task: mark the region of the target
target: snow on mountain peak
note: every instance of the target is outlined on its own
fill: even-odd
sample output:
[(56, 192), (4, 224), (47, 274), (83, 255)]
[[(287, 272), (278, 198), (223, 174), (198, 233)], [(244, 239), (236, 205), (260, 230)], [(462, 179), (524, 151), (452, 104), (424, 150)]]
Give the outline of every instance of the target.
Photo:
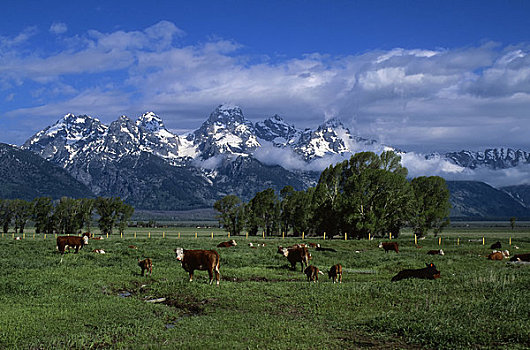
[(137, 123), (136, 121), (137, 126), (141, 127), (147, 130), (152, 132), (156, 132), (162, 129), (165, 129), (162, 119), (152, 112), (147, 112), (138, 118)]

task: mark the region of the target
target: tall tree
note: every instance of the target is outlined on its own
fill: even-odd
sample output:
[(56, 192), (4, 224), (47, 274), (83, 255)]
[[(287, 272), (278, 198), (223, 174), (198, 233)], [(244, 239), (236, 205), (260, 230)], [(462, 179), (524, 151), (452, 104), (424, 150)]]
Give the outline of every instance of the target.
[(114, 225), (116, 221), (118, 214), (120, 208), (122, 203), (119, 197), (97, 197), (95, 204), (96, 212), (100, 217), (98, 223), (100, 230), (102, 234), (112, 234)]
[(254, 198), (249, 203), (249, 211), (248, 215), (252, 215), (248, 219), (254, 225), (261, 229), (268, 235), (275, 233), (279, 233), (280, 220), (280, 203), (278, 198), (273, 189), (269, 188), (256, 194)]
[(53, 212), (53, 205), (51, 197), (38, 197), (33, 200), (33, 220), (35, 223), (35, 230), (37, 234), (46, 232), (47, 233), (52, 233), (47, 231), (52, 220)]
[(243, 227), (244, 221), (244, 208), (241, 199), (235, 195), (228, 195), (214, 203), (214, 209), (219, 212), (218, 218), (220, 226), (221, 226), (232, 235), (236, 235), (241, 233)]
[(118, 221), (117, 226), (121, 235), (124, 232), (128, 222), (134, 212), (134, 208), (130, 205), (127, 204), (123, 202), (122, 201), (117, 210), (117, 219)]
[(5, 200), (0, 200), (0, 223), (2, 227), (2, 231), (3, 233), (7, 233), (12, 220), (13, 214), (12, 200), (4, 199)]
[(436, 236), (443, 228), (449, 224), (449, 215), (451, 206), (449, 200), (450, 195), (445, 181), (442, 177), (434, 176), (429, 177), (421, 176), (423, 177), (414, 178), (411, 183), (415, 197), (415, 213), (411, 220), (411, 224), (416, 234), (420, 236), (427, 234), (428, 230), (433, 229)]
[(12, 204), (13, 215), (15, 228), (15, 233), (19, 232), (24, 234), (24, 229), (26, 224), (32, 215), (32, 207), (31, 203), (25, 200), (20, 199), (16, 199), (11, 202)]

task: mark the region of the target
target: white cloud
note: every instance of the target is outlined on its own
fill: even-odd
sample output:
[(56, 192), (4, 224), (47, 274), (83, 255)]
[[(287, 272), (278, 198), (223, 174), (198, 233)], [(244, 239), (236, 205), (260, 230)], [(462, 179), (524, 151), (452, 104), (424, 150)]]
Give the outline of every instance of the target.
[[(244, 46), (234, 41), (217, 38), (194, 44), (182, 45), (179, 40), (186, 34), (171, 22), (163, 21), (142, 30), (105, 33), (93, 30), (82, 36), (63, 38), (64, 50), (38, 54), (18, 48), (31, 38), (35, 30), (28, 30), (13, 38), (0, 37), (0, 44), (5, 49), (0, 54), (0, 87), (16, 94), (27, 85), (35, 84), (46, 93), (61, 91), (60, 86), (69, 86), (62, 98), (57, 94), (35, 107), (28, 106), (5, 112), (9, 117), (27, 113), (44, 116), (56, 113), (58, 107), (74, 105), (88, 114), (125, 109), (135, 115), (147, 110), (155, 110), (171, 129), (196, 129), (215, 106), (224, 101), (233, 101), (242, 107), (246, 116), (256, 120), (278, 113), (287, 121), (299, 127), (314, 127), (330, 117), (339, 117), (361, 136), (378, 139), (387, 144), (406, 149), (443, 149), (478, 148), (488, 145), (529, 145), (530, 130), (527, 126), (530, 108), (530, 46), (522, 44), (508, 48), (489, 42), (476, 47), (433, 49), (428, 48), (380, 50), (337, 57), (316, 53), (296, 58), (270, 61), (265, 57), (246, 56)], [(92, 94), (102, 103), (88, 103)]]
[(66, 31), (67, 33), (68, 28), (66, 24), (61, 22), (55, 22), (50, 26), (49, 31), (52, 33), (57, 35), (62, 34), (64, 34)]

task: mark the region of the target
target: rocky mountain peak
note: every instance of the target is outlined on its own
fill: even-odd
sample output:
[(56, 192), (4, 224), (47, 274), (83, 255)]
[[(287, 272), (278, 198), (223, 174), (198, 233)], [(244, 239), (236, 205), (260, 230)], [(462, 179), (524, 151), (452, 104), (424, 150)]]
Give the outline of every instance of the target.
[(160, 130), (166, 129), (162, 120), (159, 116), (152, 112), (148, 112), (146, 113), (145, 113), (137, 119), (136, 124), (138, 126), (142, 128), (151, 132), (157, 132)]

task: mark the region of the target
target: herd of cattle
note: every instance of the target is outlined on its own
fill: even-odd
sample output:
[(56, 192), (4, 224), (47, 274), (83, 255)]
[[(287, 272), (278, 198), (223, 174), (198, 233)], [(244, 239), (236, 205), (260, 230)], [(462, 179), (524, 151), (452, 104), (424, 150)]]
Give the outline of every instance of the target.
[[(211, 285), (215, 276), (217, 286), (220, 281), (220, 256), (216, 250), (188, 250), (177, 247), (174, 251), (177, 260), (181, 262), (185, 271), (189, 273), (189, 281), (193, 281), (194, 270), (207, 270), (209, 275), (209, 281)], [(314, 242), (306, 244), (297, 244), (287, 247), (279, 246), (277, 252), (287, 258), (293, 270), (296, 270), (297, 263), (301, 263), (301, 270), (307, 277), (308, 282), (317, 282), (319, 274), (325, 275), (316, 267), (308, 263), (313, 258), (308, 248), (313, 248), (318, 251), (327, 251), (336, 252), (335, 249), (322, 247)], [(408, 278), (428, 279), (432, 280), (440, 278), (440, 272), (433, 263), (427, 263), (425, 268), (417, 269), (406, 269), (401, 271), (390, 280), (393, 282)], [(81, 237), (75, 236), (57, 236), (57, 248), (62, 256), (67, 249), (74, 248), (76, 253), (88, 243), (89, 238), (92, 238), (90, 233), (84, 233)], [(509, 258), (510, 254), (508, 250), (499, 251), (502, 247), (500, 241), (491, 245), (492, 253), (486, 257), (490, 260), (501, 260)], [(342, 283), (342, 265), (338, 262), (329, 269), (328, 276), (332, 281)], [(138, 265), (141, 269), (141, 275), (152, 273), (152, 262), (150, 257), (142, 260), (138, 259)], [(397, 242), (381, 242), (378, 246), (386, 252), (393, 251), (399, 254), (399, 246)], [(514, 262), (530, 262), (530, 253), (514, 255), (510, 260)], [(236, 240), (218, 243), (217, 248), (227, 248), (237, 246)], [(443, 250), (428, 250), (427, 255), (444, 255)], [(249, 247), (254, 249), (258, 246), (265, 246), (265, 243), (258, 244), (248, 243)], [(92, 252), (101, 253), (106, 253), (101, 249), (96, 249)], [(136, 249), (136, 246), (130, 245), (129, 248)]]

